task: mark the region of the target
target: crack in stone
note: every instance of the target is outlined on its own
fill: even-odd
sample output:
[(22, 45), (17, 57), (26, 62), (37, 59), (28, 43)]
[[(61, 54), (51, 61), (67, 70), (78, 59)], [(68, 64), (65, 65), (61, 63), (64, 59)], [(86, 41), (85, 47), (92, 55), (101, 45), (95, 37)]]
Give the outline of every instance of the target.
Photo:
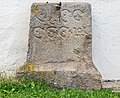
[(74, 62), (78, 62), (80, 61), (76, 61), (74, 60), (69, 59), (65, 61), (49, 61), (44, 63), (65, 63)]

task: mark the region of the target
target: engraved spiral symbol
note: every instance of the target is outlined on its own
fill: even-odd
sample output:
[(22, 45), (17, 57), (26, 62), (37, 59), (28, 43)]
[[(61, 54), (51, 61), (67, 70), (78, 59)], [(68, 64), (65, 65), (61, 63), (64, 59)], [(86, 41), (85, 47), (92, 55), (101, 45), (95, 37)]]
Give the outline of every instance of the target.
[(47, 27), (47, 36), (50, 38), (55, 38), (56, 36), (57, 29), (53, 27), (49, 27), (48, 29)]
[(85, 35), (83, 30), (81, 29), (83, 28), (78, 28), (77, 30), (78, 36), (83, 37)]
[(80, 10), (76, 10), (73, 12), (73, 16), (75, 20), (80, 21), (82, 16), (83, 16), (83, 12)]
[(66, 9), (64, 9), (61, 13), (61, 20), (65, 22), (67, 22), (68, 18), (70, 14), (70, 11)]
[(35, 37), (38, 38), (42, 39), (41, 38), (43, 37), (44, 31), (42, 28), (35, 28), (33, 32)]
[(47, 8), (45, 8), (42, 6), (38, 6), (39, 11), (38, 12), (36, 15), (37, 18), (41, 21), (47, 21), (51, 19), (52, 18), (48, 15), (48, 11), (49, 12)]
[(65, 37), (69, 37), (70, 35), (70, 34), (69, 30), (65, 27), (61, 27), (59, 30), (59, 35), (64, 38)]

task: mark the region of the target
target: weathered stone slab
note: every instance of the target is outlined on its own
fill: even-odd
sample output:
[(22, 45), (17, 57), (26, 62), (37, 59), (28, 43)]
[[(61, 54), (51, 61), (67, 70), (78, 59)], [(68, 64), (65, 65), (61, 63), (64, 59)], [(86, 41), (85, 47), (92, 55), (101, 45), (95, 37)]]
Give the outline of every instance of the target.
[[(29, 61), (33, 64), (35, 68), (34, 73), (35, 74), (40, 77), (45, 77), (45, 78), (49, 83), (53, 84), (58, 87), (79, 87), (85, 89), (93, 89), (93, 88), (97, 89), (101, 88), (101, 76), (100, 74), (92, 62), (92, 48), (91, 50), (92, 42), (92, 33), (91, 12), (91, 5), (87, 3), (35, 3), (32, 5), (31, 12), (30, 30), (29, 39), (29, 44), (27, 57), (27, 61)], [(24, 70), (20, 70), (19, 72), (24, 72)]]

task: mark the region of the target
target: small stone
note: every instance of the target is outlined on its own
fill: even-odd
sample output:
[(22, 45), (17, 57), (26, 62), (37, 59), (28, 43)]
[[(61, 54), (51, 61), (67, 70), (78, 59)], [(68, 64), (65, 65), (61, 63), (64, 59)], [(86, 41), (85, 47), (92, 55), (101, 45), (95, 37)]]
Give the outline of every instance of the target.
[[(75, 87), (83, 89), (100, 89), (101, 87), (101, 75), (94, 65), (92, 61), (92, 30), (91, 9), (91, 5), (87, 3), (69, 3), (65, 2), (67, 3), (34, 3), (31, 8), (31, 14), (30, 27), (29, 42), (27, 58), (27, 61), (30, 61), (35, 67), (33, 68), (36, 68), (34, 74), (38, 77), (43, 77), (51, 84), (52, 84), (57, 87)], [(23, 72), (24, 74), (24, 71), (19, 70), (19, 74)], [(42, 65), (40, 66), (38, 68), (38, 65)]]

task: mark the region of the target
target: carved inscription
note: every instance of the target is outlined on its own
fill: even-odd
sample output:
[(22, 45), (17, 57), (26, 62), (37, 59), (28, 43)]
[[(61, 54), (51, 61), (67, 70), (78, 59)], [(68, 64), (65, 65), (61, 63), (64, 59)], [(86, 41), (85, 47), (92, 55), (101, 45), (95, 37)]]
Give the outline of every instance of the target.
[(83, 12), (80, 10), (78, 9), (73, 11), (73, 15), (74, 19), (80, 21), (83, 16)]
[[(67, 22), (69, 17), (73, 17), (75, 20), (80, 21), (83, 16), (84, 16), (84, 12), (83, 11), (79, 9), (75, 9), (74, 11), (71, 11), (67, 9), (63, 9), (61, 12), (61, 14), (60, 17), (61, 16), (61, 20), (65, 22)], [(38, 14), (37, 12), (36, 16), (40, 21), (45, 22), (43, 21), (48, 21), (52, 23), (53, 24), (56, 22), (60, 21), (59, 18), (59, 17), (56, 17), (55, 19), (55, 17), (51, 15), (51, 16), (47, 13), (50, 12), (46, 9), (42, 8), (40, 10), (39, 8)], [(60, 13), (58, 14), (59, 15)]]
[(67, 38), (71, 36), (72, 35), (77, 37), (81, 37), (81, 38), (85, 36), (86, 35), (83, 29), (82, 31), (82, 28), (78, 28), (74, 27), (70, 29), (66, 27), (62, 26), (64, 27), (60, 27), (58, 30), (56, 27), (49, 27), (44, 30), (42, 28), (38, 28), (38, 27), (34, 29), (34, 36), (37, 38), (41, 39), (43, 36), (43, 35), (47, 34), (47, 35), (49, 39), (53, 39), (58, 37)]
[(69, 37), (70, 35), (69, 29), (65, 27), (61, 27), (59, 30), (59, 35), (64, 38), (65, 37)]
[(40, 38), (41, 39), (43, 37), (44, 33), (45, 33), (43, 29), (39, 27), (38, 27), (34, 29), (33, 33), (36, 38)]
[(36, 17), (41, 21), (43, 22), (48, 21), (52, 18), (51, 17), (49, 14), (49, 9), (48, 11), (49, 7), (45, 5), (40, 5), (42, 6), (36, 6), (36, 7), (38, 10), (37, 14), (36, 12)]
[(57, 29), (54, 27), (48, 27), (50, 28), (46, 28), (48, 29), (46, 30), (48, 38), (52, 39), (56, 37)]
[(62, 9), (61, 16), (61, 20), (65, 22), (69, 21), (68, 20), (68, 18), (70, 15), (71, 14), (69, 10), (65, 9), (63, 11)]
[(35, 15), (36, 18), (40, 21), (41, 25), (47, 24), (46, 25), (44, 28), (45, 29), (38, 27), (40, 28), (36, 27), (34, 30), (34, 36), (37, 38), (41, 39), (44, 36), (42, 35), (46, 35), (49, 39), (53, 39), (61, 37), (62, 38), (67, 38), (71, 36), (80, 37), (82, 38), (83, 37), (87, 34), (85, 34), (85, 29), (86, 27), (81, 26), (73, 27), (75, 26), (71, 27), (70, 27), (66, 25), (63, 24), (65, 23), (69, 23), (69, 21), (71, 21), (70, 23), (72, 23), (72, 21), (75, 21), (75, 22), (73, 22), (75, 24), (76, 21), (83, 21), (82, 20), (83, 17), (84, 19), (84, 13), (83, 9), (78, 9), (79, 6), (75, 7), (75, 9), (74, 10), (66, 9), (62, 9), (61, 11), (57, 9), (56, 11), (53, 6), (52, 10), (50, 10), (50, 6), (46, 5), (42, 5), (38, 6), (34, 6), (36, 7), (32, 9), (37, 9), (37, 11)]

